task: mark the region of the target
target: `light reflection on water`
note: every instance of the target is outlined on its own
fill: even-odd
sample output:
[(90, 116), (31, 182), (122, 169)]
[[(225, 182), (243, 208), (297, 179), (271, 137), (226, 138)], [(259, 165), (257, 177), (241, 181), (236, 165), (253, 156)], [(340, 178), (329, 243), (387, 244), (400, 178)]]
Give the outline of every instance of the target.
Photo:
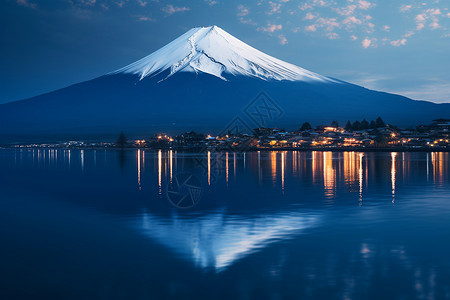
[[(112, 255), (115, 262), (123, 262), (121, 279), (127, 287), (137, 283), (125, 278), (144, 277), (162, 288), (149, 287), (146, 281), (139, 288), (158, 298), (174, 298), (186, 296), (186, 288), (174, 289), (185, 281), (191, 286), (211, 285), (218, 293), (206, 292), (197, 299), (238, 298), (245, 292), (253, 295), (246, 298), (284, 298), (381, 298), (450, 298), (449, 217), (449, 153), (298, 152), (281, 151), (238, 153), (231, 152), (183, 153), (171, 150), (145, 150), (6, 149), (0, 151), (0, 229), (0, 238), (8, 241), (0, 252), (1, 262), (11, 275), (1, 279), (12, 287), (18, 279), (21, 286), (36, 279), (33, 272), (25, 272), (17, 266), (27, 261), (27, 269), (33, 270), (40, 261), (53, 272), (40, 270), (42, 291), (49, 290), (57, 275), (66, 279), (60, 285), (62, 289), (71, 290), (70, 282), (83, 275), (91, 282), (97, 282), (86, 292), (99, 298), (108, 298), (96, 294), (102, 285), (114, 290), (116, 280), (105, 274), (116, 267), (109, 260), (103, 265), (97, 265), (105, 253)], [(193, 174), (201, 181), (202, 197), (199, 204), (189, 209), (177, 209), (166, 198), (167, 188), (183, 173)], [(73, 256), (85, 261), (85, 269), (104, 276), (90, 277), (81, 271), (65, 272), (61, 269), (78, 269)], [(85, 241), (97, 246), (84, 246), (75, 255), (66, 245), (84, 245)], [(12, 253), (31, 250), (16, 258)], [(132, 267), (135, 259), (142, 268)], [(127, 295), (135, 293), (134, 289), (125, 291)], [(73, 295), (83, 298), (83, 291)], [(179, 279), (172, 274), (184, 274)], [(105, 250), (101, 245), (111, 245)]]

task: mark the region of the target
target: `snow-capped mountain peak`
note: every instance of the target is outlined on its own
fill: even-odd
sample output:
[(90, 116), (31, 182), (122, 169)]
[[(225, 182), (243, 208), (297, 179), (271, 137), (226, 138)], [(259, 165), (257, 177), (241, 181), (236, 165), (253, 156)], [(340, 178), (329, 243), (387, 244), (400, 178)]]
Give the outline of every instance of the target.
[(122, 73), (137, 74), (141, 79), (154, 76), (169, 70), (170, 72), (167, 78), (178, 72), (184, 72), (207, 73), (225, 80), (227, 75), (252, 77), (264, 80), (312, 81), (329, 82), (335, 82), (334, 80), (272, 57), (250, 46), (229, 34), (217, 26), (193, 28), (170, 43), (151, 54), (125, 67), (113, 72), (113, 74)]

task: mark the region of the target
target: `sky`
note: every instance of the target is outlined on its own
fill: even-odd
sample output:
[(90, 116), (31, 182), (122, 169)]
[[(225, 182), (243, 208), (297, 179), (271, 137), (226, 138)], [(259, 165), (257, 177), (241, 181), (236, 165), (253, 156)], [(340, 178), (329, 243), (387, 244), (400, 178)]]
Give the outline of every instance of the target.
[(248, 44), (268, 54), (320, 74), (351, 82), (372, 89), (400, 94), (419, 100), (425, 100), (441, 103), (450, 101), (450, 0), (442, 0), (259, 0), (200, 0), (192, 1), (168, 0), (1, 0), (0, 8), (0, 104), (26, 98), (92, 79), (125, 66), (153, 52), (194, 27), (216, 25)]

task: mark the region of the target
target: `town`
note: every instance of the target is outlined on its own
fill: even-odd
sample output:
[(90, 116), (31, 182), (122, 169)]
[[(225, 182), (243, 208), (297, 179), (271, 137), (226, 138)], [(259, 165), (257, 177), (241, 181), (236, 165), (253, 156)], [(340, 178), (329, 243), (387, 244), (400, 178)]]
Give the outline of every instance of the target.
[(288, 131), (277, 128), (257, 128), (248, 132), (228, 131), (219, 135), (197, 133), (192, 131), (175, 136), (171, 136), (161, 133), (146, 139), (128, 140), (123, 132), (115, 142), (95, 142), (71, 141), (53, 144), (30, 144), (16, 145), (12, 147), (27, 148), (135, 148), (170, 149), (188, 151), (243, 151), (279, 149), (288, 150), (322, 150), (327, 151), (366, 150), (433, 151), (450, 151), (450, 119), (436, 119), (429, 125), (420, 125), (415, 128), (402, 128), (385, 123), (380, 117), (375, 120), (370, 121), (365, 120), (353, 122), (349, 121), (343, 126), (334, 120), (328, 125), (321, 125), (314, 128), (307, 122), (303, 123), (297, 131)]

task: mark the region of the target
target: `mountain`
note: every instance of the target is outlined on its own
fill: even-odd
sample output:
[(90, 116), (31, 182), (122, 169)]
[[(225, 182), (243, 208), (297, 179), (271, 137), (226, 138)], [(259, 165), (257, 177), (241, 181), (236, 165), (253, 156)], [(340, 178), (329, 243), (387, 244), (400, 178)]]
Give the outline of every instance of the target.
[(180, 72), (203, 73), (212, 75), (227, 81), (225, 75), (240, 76), (265, 80), (276, 80), (320, 82), (336, 82), (331, 79), (277, 59), (253, 48), (232, 36), (217, 26), (197, 28), (192, 29), (180, 37), (159, 50), (144, 58), (113, 73), (118, 74), (122, 73), (138, 75), (140, 80), (160, 74), (166, 71), (170, 72), (163, 80), (167, 79), (175, 74)]
[(263, 126), (274, 126), (297, 129), (304, 120), (316, 124), (337, 120), (341, 122), (365, 118), (374, 119), (379, 116), (391, 123), (402, 125), (430, 123), (432, 119), (450, 117), (450, 104), (436, 104), (424, 101), (416, 101), (402, 96), (369, 90), (362, 87), (320, 75), (270, 56), (244, 43), (216, 26), (192, 29), (159, 50), (136, 62), (101, 77), (28, 99), (0, 105), (0, 140), (36, 139), (45, 137), (64, 139), (79, 137), (116, 137), (121, 130), (131, 136), (160, 132), (177, 133), (187, 130), (196, 130), (204, 132), (217, 132), (228, 129), (236, 118), (248, 128)]

